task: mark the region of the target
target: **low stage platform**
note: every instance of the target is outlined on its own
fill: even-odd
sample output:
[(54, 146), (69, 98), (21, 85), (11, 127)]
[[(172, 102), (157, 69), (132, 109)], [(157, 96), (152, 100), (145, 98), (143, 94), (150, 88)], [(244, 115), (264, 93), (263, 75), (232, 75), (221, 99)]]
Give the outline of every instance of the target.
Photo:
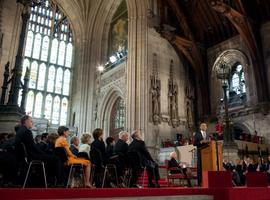
[(248, 187), (226, 188), (193, 188), (173, 187), (168, 188), (143, 188), (139, 189), (135, 188), (122, 188), (124, 189), (116, 188), (91, 189), (83, 188), (66, 188), (68, 189), (60, 188), (28, 188), (24, 189), (8, 188), (0, 188), (0, 200), (15, 199), (145, 199), (149, 200), (153, 199), (158, 200), (165, 199), (172, 200), (176, 199), (195, 200), (270, 200), (270, 187)]

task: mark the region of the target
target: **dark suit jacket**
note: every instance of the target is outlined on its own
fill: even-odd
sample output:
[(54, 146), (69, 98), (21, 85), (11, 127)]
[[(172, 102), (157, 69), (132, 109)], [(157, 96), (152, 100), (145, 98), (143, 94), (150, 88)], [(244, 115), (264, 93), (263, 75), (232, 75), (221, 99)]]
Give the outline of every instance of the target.
[(17, 132), (15, 138), (15, 147), (16, 149), (18, 154), (20, 154), (19, 156), (23, 155), (21, 153), (23, 152), (18, 152), (18, 151), (22, 151), (21, 147), (21, 143), (23, 143), (25, 145), (28, 156), (32, 159), (38, 159), (39, 157), (39, 155), (44, 155), (45, 153), (40, 150), (36, 145), (34, 142), (32, 131), (28, 129), (24, 126), (21, 126)]
[(179, 164), (175, 158), (171, 158), (168, 162), (168, 168), (179, 168), (177, 169), (170, 170), (171, 175), (172, 174), (179, 173), (183, 172), (181, 170), (181, 166), (180, 168)]
[(128, 149), (129, 152), (137, 152), (139, 155), (141, 159), (142, 165), (147, 166), (152, 165), (150, 164), (154, 162), (154, 161), (146, 147), (145, 142), (141, 140), (133, 139), (133, 140), (129, 146)]
[(71, 152), (76, 156), (78, 156), (79, 151), (78, 148), (77, 148), (72, 144), (71, 143), (70, 148)]
[(109, 159), (113, 156), (115, 155), (115, 149), (114, 145), (110, 144), (112, 145), (107, 145), (106, 149), (106, 153), (107, 159)]
[[(206, 144), (202, 144), (200, 143), (203, 139), (203, 137), (201, 131), (197, 132), (196, 132), (194, 136), (194, 144), (193, 145), (198, 147), (196, 148), (200, 148)], [(206, 139), (209, 139), (209, 137), (207, 133), (206, 134)]]
[(115, 147), (115, 152), (117, 155), (124, 156), (127, 154), (128, 150), (128, 144), (124, 141), (120, 139), (116, 142)]
[[(91, 149), (90, 154), (93, 155), (95, 155), (95, 157), (93, 157), (91, 156), (91, 160), (93, 163), (94, 164), (98, 165), (98, 166), (102, 165), (106, 165), (106, 155), (105, 144), (103, 140), (94, 140), (91, 144)], [(100, 157), (99, 159), (97, 156), (97, 152), (100, 152), (98, 153)]]

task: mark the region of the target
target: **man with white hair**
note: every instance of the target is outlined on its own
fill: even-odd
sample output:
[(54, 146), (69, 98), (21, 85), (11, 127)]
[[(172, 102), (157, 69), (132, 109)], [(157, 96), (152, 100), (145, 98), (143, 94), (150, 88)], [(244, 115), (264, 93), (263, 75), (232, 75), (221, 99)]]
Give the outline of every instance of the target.
[(126, 155), (126, 154), (128, 150), (128, 145), (127, 143), (129, 138), (129, 134), (125, 131), (121, 131), (119, 134), (119, 139), (115, 145), (115, 150), (116, 154)]
[(120, 177), (124, 174), (124, 170), (127, 165), (127, 158), (128, 146), (127, 141), (128, 143), (129, 136), (128, 132), (124, 131), (121, 131), (119, 134), (119, 139), (116, 143), (114, 147), (115, 152), (119, 159), (118, 173)]
[[(160, 177), (159, 174), (158, 164), (154, 161), (151, 155), (147, 149), (144, 141), (142, 140), (142, 136), (141, 131), (137, 130), (133, 132), (131, 136), (133, 140), (129, 146), (128, 151), (131, 152), (135, 152), (139, 155), (141, 163), (140, 164), (144, 167), (146, 167), (148, 174), (149, 187), (160, 187), (158, 181)], [(137, 180), (136, 181), (136, 177), (133, 177), (132, 184), (136, 184)], [(155, 184), (153, 183), (153, 179), (155, 179)]]

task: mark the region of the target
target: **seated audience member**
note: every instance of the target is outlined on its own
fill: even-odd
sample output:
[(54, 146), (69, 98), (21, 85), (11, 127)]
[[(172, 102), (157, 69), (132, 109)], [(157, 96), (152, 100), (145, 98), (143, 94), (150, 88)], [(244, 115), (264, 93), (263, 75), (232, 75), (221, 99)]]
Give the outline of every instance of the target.
[(119, 138), (115, 145), (115, 152), (117, 156), (118, 154), (119, 160), (119, 171), (120, 177), (123, 173), (124, 169), (127, 165), (127, 159), (128, 145), (127, 143), (129, 138), (129, 134), (127, 132), (123, 131), (119, 133)]
[(95, 165), (95, 171), (94, 182), (96, 187), (100, 187), (102, 186), (102, 182), (103, 170), (106, 164), (106, 157), (105, 144), (103, 140), (103, 130), (99, 128), (98, 128), (94, 130), (92, 135), (93, 135), (94, 140), (91, 144), (90, 158), (92, 163)]
[(234, 167), (232, 163), (227, 160), (229, 159), (225, 158), (223, 160), (223, 168), (227, 171), (233, 171)]
[(256, 171), (260, 172), (264, 172), (265, 170), (264, 159), (262, 157), (258, 157), (257, 162), (256, 166), (255, 164), (256, 170)]
[(106, 140), (106, 146), (107, 144), (106, 149), (106, 155), (108, 160), (114, 156), (116, 155), (115, 152), (115, 141), (113, 137), (107, 137)]
[(87, 133), (84, 133), (81, 137), (81, 145), (79, 147), (79, 153), (86, 153), (87, 155), (87, 159), (90, 159), (90, 152), (91, 146), (90, 148), (91, 140), (91, 135)]
[(12, 187), (15, 186), (16, 182), (16, 167), (17, 161), (16, 163), (16, 158), (14, 150), (14, 141), (15, 135), (13, 134), (7, 134), (3, 133), (5, 134), (0, 134), (1, 141), (0, 146), (0, 174), (2, 174), (2, 183), (8, 186), (8, 187)]
[(68, 128), (64, 126), (60, 126), (58, 129), (59, 138), (57, 139), (55, 143), (55, 147), (61, 147), (65, 148), (67, 154), (68, 160), (68, 165), (75, 164), (82, 164), (85, 168), (85, 186), (88, 187), (93, 187), (90, 183), (90, 172), (91, 168), (90, 167), (90, 161), (82, 158), (77, 158), (70, 150), (69, 145), (66, 139), (68, 135)]
[(256, 166), (253, 161), (253, 158), (252, 160), (249, 156), (247, 159), (247, 171), (245, 172), (256, 172)]
[(70, 145), (71, 143), (70, 148), (71, 152), (76, 156), (78, 156), (79, 149), (78, 145), (79, 147), (79, 140), (77, 136), (73, 136), (70, 140)]
[[(140, 131), (137, 130), (133, 132), (133, 133), (131, 136), (133, 140), (129, 146), (128, 151), (129, 152), (137, 152), (140, 157), (142, 166), (146, 167), (148, 172), (148, 175), (149, 187), (160, 187), (158, 181), (160, 177), (159, 175), (159, 171), (157, 163), (155, 162), (147, 149), (145, 143), (142, 139), (142, 135)], [(133, 179), (131, 184), (136, 184), (137, 180), (136, 178), (134, 179)], [(153, 179), (155, 179), (155, 184), (153, 183)], [(133, 174), (133, 176), (136, 176), (136, 174)]]
[(181, 167), (178, 161), (177, 160), (177, 156), (176, 152), (171, 152), (170, 155), (170, 160), (168, 162), (168, 166), (169, 170), (171, 168), (173, 169), (169, 171), (171, 172), (169, 173), (174, 174), (180, 173), (184, 175), (184, 176), (187, 180), (188, 186), (191, 187), (192, 187), (190, 179), (191, 174), (188, 174), (188, 169), (185, 167)]
[(48, 136), (48, 148), (46, 152), (48, 154), (53, 154), (55, 147), (55, 142), (59, 136), (57, 133), (50, 133)]
[(36, 135), (34, 139), (35, 144), (39, 144), (41, 141), (41, 135)]
[(106, 164), (106, 151), (105, 144), (103, 140), (103, 130), (98, 128), (93, 131), (93, 136), (94, 140), (91, 144), (91, 152), (93, 152), (96, 156), (92, 158), (91, 156), (91, 158), (93, 163), (98, 166), (105, 166)]
[(38, 148), (36, 146), (34, 142), (32, 131), (30, 130), (33, 126), (32, 117), (26, 115), (21, 118), (21, 125), (15, 137), (15, 146), (17, 157), (21, 162), (23, 159), (24, 155), (22, 155), (22, 148), (21, 143), (23, 143), (26, 149), (27, 155), (28, 155), (28, 159), (33, 160), (39, 160), (44, 161), (47, 165), (48, 163), (48, 170), (46, 170), (46, 173), (51, 174), (57, 178), (58, 185), (62, 185), (63, 184), (61, 168), (61, 163), (59, 158), (55, 156), (46, 154)]
[(47, 152), (48, 148), (49, 148), (48, 143), (48, 133), (44, 133), (41, 135), (41, 139), (40, 143), (37, 144), (41, 151), (42, 150), (43, 152)]

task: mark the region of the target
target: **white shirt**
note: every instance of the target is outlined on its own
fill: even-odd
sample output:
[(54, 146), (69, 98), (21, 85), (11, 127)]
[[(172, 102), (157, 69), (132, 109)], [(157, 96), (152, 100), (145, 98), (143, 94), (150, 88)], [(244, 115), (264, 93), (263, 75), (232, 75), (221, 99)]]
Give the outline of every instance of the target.
[(202, 135), (204, 140), (206, 140), (206, 132), (201, 130)]
[(90, 150), (90, 145), (88, 144), (83, 144), (79, 146), (79, 152), (84, 152), (88, 154), (89, 157), (90, 155), (89, 156)]

